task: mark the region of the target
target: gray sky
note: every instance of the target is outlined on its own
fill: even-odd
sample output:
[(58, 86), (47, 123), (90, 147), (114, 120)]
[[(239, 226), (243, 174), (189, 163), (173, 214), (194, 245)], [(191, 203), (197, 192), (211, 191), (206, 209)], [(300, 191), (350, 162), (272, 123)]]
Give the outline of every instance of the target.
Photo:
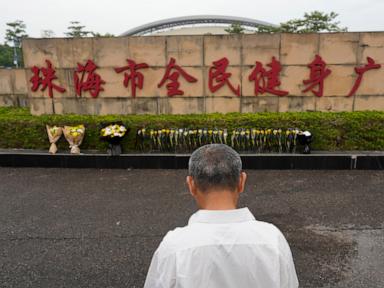
[(54, 31), (56, 37), (62, 37), (70, 21), (78, 20), (91, 31), (103, 33), (109, 32), (118, 35), (131, 28), (150, 22), (167, 18), (190, 15), (212, 14), (247, 17), (270, 22), (277, 24), (295, 18), (302, 17), (305, 12), (316, 10), (327, 12), (333, 11), (339, 14), (340, 25), (348, 27), (350, 31), (384, 31), (384, 0), (248, 0), (195, 0), (189, 1), (175, 0), (55, 0), (0, 0), (0, 42), (3, 42), (6, 27), (6, 23), (18, 19), (22, 20), (26, 23), (28, 34), (32, 37), (41, 37), (41, 31), (49, 29)]

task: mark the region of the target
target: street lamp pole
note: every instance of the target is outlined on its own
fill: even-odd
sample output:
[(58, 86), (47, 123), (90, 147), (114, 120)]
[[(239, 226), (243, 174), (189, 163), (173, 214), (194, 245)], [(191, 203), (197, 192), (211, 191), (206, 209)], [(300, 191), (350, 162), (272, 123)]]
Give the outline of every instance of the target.
[(18, 55), (17, 51), (17, 47), (19, 47), (19, 43), (18, 39), (15, 38), (13, 42), (14, 42), (14, 64), (16, 67), (17, 69), (19, 66)]

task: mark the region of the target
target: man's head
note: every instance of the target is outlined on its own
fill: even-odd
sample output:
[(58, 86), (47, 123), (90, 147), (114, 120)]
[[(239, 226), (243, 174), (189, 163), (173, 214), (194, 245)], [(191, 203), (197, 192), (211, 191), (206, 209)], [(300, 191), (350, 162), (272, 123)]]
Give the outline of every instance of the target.
[(236, 206), (239, 193), (243, 192), (246, 179), (246, 174), (242, 170), (242, 164), (241, 159), (238, 153), (227, 145), (221, 144), (210, 144), (199, 148), (192, 153), (189, 162), (189, 175), (187, 178), (187, 183), (190, 191), (200, 207), (207, 209), (203, 206), (210, 206), (215, 203), (206, 203), (213, 201), (220, 204), (220, 202), (230, 202)]

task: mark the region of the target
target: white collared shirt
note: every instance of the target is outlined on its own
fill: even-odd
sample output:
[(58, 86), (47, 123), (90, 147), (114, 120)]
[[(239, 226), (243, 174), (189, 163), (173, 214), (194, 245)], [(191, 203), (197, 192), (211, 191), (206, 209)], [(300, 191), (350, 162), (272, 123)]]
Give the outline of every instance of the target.
[(242, 209), (217, 211), (211, 210), (200, 210), (192, 215), (187, 226), (173, 230), (167, 233), (154, 255), (150, 266), (144, 288), (284, 288), (298, 288), (298, 282), (290, 248), (284, 236), (274, 225), (256, 220), (247, 207)]

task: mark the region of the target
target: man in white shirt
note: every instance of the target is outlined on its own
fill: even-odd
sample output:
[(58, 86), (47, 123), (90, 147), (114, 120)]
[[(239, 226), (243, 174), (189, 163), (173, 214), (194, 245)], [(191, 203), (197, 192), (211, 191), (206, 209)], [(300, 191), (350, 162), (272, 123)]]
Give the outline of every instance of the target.
[(239, 154), (231, 148), (223, 144), (210, 144), (197, 149), (191, 156), (189, 162), (189, 175), (187, 179), (187, 185), (200, 210), (191, 216), (187, 226), (168, 232), (153, 256), (144, 287), (149, 288), (281, 288), (298, 288), (298, 281), (289, 245), (281, 232), (274, 225), (256, 220), (247, 208), (237, 209), (239, 194), (243, 191), (247, 176), (242, 170), (242, 164)]

